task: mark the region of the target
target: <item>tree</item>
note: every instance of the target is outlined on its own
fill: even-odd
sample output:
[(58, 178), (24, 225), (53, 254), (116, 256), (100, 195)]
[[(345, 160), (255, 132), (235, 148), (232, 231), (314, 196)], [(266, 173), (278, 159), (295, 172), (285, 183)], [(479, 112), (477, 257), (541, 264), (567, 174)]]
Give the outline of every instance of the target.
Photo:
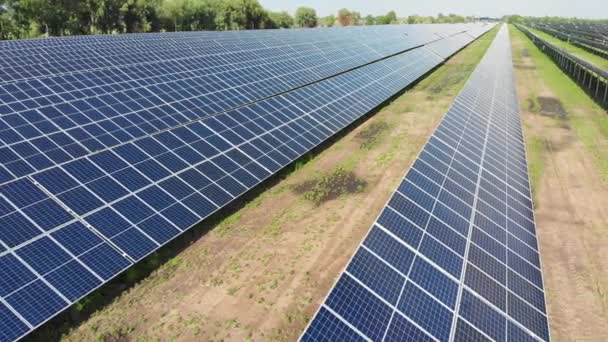
[(122, 31), (121, 17), (121, 9), (125, 1), (123, 0), (101, 0), (99, 6), (96, 11), (96, 29), (106, 34), (115, 31)]
[(386, 14), (387, 15), (382, 16), (378, 16), (376, 19), (377, 24), (384, 25), (392, 24), (397, 23), (397, 16), (395, 12), (393, 11), (391, 11)]
[(217, 0), (192, 0), (190, 11), (184, 19), (185, 20), (184, 29), (195, 30), (217, 30), (217, 25), (216, 18), (221, 8), (221, 3)]
[(397, 19), (398, 19), (395, 11), (390, 11), (386, 14), (385, 18), (385, 22), (386, 20), (387, 24), (392, 24), (397, 23)]
[(352, 11), (351, 14), (351, 25), (361, 25), (362, 21), (361, 15), (360, 12), (354, 11)]
[(124, 28), (127, 33), (156, 31), (159, 24), (159, 18), (156, 10), (161, 6), (161, 0), (127, 0), (121, 8), (121, 14), (124, 25)]
[(12, 18), (8, 5), (4, 1), (0, 0), (0, 40), (11, 39), (14, 29)]
[(275, 28), (289, 28), (293, 27), (294, 23), (294, 19), (285, 11), (281, 12), (271, 12), (269, 13), (269, 17), (273, 24), (274, 24)]
[(317, 26), (318, 20), (316, 12), (313, 8), (305, 7), (301, 7), (296, 10), (295, 16), (295, 20), (296, 26), (301, 27), (308, 27), (308, 28)]
[(272, 26), (270, 18), (267, 12), (262, 7), (257, 0), (228, 0), (220, 2), (219, 11), (215, 20), (218, 30), (225, 30), (256, 29), (267, 28)]
[(524, 22), (524, 18), (522, 16), (518, 15), (510, 15), (506, 17), (508, 23), (520, 23)]
[(72, 14), (77, 12), (79, 9), (80, 2), (76, 0), (24, 0), (20, 1), (14, 1), (15, 4), (19, 2), (19, 8), (27, 19), (37, 26), (37, 31), (52, 36), (64, 35), (69, 24)]
[(190, 3), (186, 0), (165, 0), (162, 4), (161, 11), (162, 15), (167, 18), (171, 18), (173, 25), (173, 31), (177, 32), (183, 30), (183, 23), (187, 13)]
[(336, 21), (336, 17), (333, 15), (328, 15), (330, 16), (323, 17), (321, 20), (321, 25), (325, 27), (332, 27), (334, 26)]
[(364, 20), (365, 25), (375, 25), (376, 23), (376, 18), (372, 15), (367, 15), (364, 19)]
[(352, 13), (352, 12), (345, 8), (341, 8), (338, 12), (337, 20), (341, 26), (349, 26), (351, 25), (353, 20)]

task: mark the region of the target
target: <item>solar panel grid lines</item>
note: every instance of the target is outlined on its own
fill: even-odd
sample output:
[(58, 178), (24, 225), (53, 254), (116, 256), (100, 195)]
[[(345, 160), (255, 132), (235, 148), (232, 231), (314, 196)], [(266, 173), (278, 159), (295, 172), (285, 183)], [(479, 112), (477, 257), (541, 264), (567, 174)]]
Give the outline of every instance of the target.
[[(150, 89), (143, 94), (133, 91), (108, 94), (102, 98), (88, 97), (81, 98), (68, 107), (63, 103), (59, 111), (50, 107), (32, 109), (20, 108), (26, 119), (10, 114), (11, 119), (19, 123), (5, 128), (1, 136), (13, 146), (18, 144), (22, 148), (33, 148), (29, 145), (22, 142), (27, 138), (45, 139), (49, 136), (59, 139), (65, 144), (54, 149), (55, 158), (71, 158), (70, 155), (77, 155), (111, 146), (134, 137), (141, 136), (155, 129), (161, 129), (189, 119), (194, 119), (263, 98), (305, 83), (314, 81), (318, 76), (311, 78), (306, 75), (299, 84), (289, 84), (279, 81), (283, 84), (282, 88), (276, 89), (276, 84), (265, 83), (269, 90), (264, 93), (259, 93), (260, 87), (236, 88), (232, 87), (208, 93), (207, 97), (214, 107), (205, 106), (197, 98), (201, 92), (191, 94), (189, 98), (181, 96), (177, 99), (162, 94), (164, 90), (155, 85), (147, 85), (141, 90)], [(4, 170), (5, 178), (10, 179), (14, 173), (22, 174), (34, 168), (39, 170), (54, 162), (37, 154), (28, 156), (29, 160), (17, 159), (13, 151), (8, 151), (12, 156), (10, 162), (11, 171)], [(133, 111), (121, 104), (121, 109), (112, 107), (121, 100), (136, 107)], [(331, 71), (330, 76), (352, 66), (348, 65), (340, 70)], [(56, 94), (53, 90), (44, 85), (48, 94)], [(187, 92), (195, 88), (179, 88), (181, 92)], [(149, 126), (151, 117), (155, 123), (156, 128)], [(199, 106), (196, 113), (191, 110), (192, 106)], [(231, 91), (232, 95), (226, 97), (225, 91)], [(94, 111), (90, 108), (104, 106)], [(82, 142), (82, 144), (75, 144), (73, 140)], [(240, 93), (248, 88), (250, 92)], [(77, 125), (84, 125), (86, 131)], [(47, 108), (54, 109), (48, 113)], [(200, 106), (206, 109), (201, 112)], [(188, 117), (184, 117), (184, 109)], [(61, 100), (54, 95), (49, 95)], [(99, 112), (103, 108), (104, 113)], [(225, 104), (218, 108), (221, 103)]]
[[(459, 282), (460, 284), (456, 302), (455, 312), (459, 312), (460, 306), (462, 302), (462, 293), (464, 286), (464, 281), (465, 271), (461, 270), (460, 278)], [(482, 169), (480, 167), (477, 177), (478, 179), (476, 187), (476, 192), (474, 196), (472, 207), (474, 208), (477, 206), (476, 203), (478, 199), (481, 176)], [(471, 238), (473, 229), (473, 223), (475, 216), (476, 211), (471, 211), (471, 215), (469, 219), (469, 224), (467, 240), (471, 242)], [(452, 320), (451, 327), (450, 338), (453, 339), (455, 338), (456, 330), (457, 316), (454, 316)], [(485, 139), (483, 147), (481, 158), (483, 160), (485, 156), (485, 152), (487, 145), (488, 136), (489, 132), (489, 120), (488, 123), (488, 128), (486, 128)], [(496, 85), (497, 79), (495, 79), (492, 88), (493, 93), (490, 108), (490, 113), (492, 113), (492, 109), (494, 106), (494, 101), (496, 93)], [(464, 260), (468, 259), (468, 256), (470, 244), (466, 244), (464, 255)]]
[[(328, 41), (339, 45), (342, 43), (356, 44), (356, 41), (350, 41), (343, 36), (329, 35), (317, 35), (318, 41), (319, 43)], [(248, 41), (240, 44), (245, 44), (247, 50), (255, 51), (258, 50), (268, 49), (272, 44), (265, 45), (263, 40), (252, 41), (254, 42)], [(185, 45), (181, 46), (176, 46), (172, 44), (165, 44), (168, 45), (166, 51), (176, 50), (176, 49), (181, 51), (174, 53), (178, 55), (193, 55), (191, 54), (184, 54), (184, 51), (190, 51), (199, 47), (197, 46), (189, 46)], [(223, 54), (231, 54), (235, 52), (235, 46), (228, 44), (229, 50), (223, 49), (219, 51)], [(298, 47), (298, 43), (303, 44), (295, 40), (296, 44), (291, 45), (286, 41), (277, 46), (290, 48), (294, 48)], [(100, 52), (104, 52), (104, 50), (95, 49), (93, 52), (95, 56), (104, 57)], [(155, 51), (150, 51), (152, 56), (158, 55), (161, 46), (156, 46)], [(222, 45), (222, 41), (214, 40), (213, 41), (219, 49)], [(114, 54), (122, 50), (109, 49), (110, 54)], [(316, 41), (309, 39), (305, 44), (314, 44)], [(65, 56), (59, 56), (59, 61), (65, 61)], [(207, 48), (203, 51), (213, 51)], [(70, 51), (76, 57), (80, 56)], [(203, 39), (206, 43), (209, 40)], [(385, 37), (383, 39), (391, 39)], [(74, 48), (73, 44), (70, 48)], [(147, 51), (139, 51), (140, 53)], [(88, 53), (88, 50), (83, 50)]]
[[(16, 144), (20, 142), (18, 141), (14, 143), (12, 144)], [(112, 133), (111, 131), (110, 133)]]
[[(331, 34), (331, 30), (330, 32), (324, 32), (324, 34), (318, 34), (315, 36), (321, 40), (319, 41), (327, 41), (327, 39), (333, 39), (334, 43), (345, 42), (350, 42), (342, 35)], [(168, 44), (167, 51), (171, 50), (175, 50), (180, 51), (175, 53), (183, 54), (184, 51), (190, 51), (199, 47), (193, 47), (183, 44), (176, 46), (173, 44)], [(244, 43), (240, 42), (239, 44), (244, 44), (253, 50), (260, 49), (260, 44), (262, 49), (269, 47), (268, 45), (274, 45), (270, 44), (265, 45), (263, 39), (252, 42), (248, 41)], [(97, 48), (97, 49), (91, 51), (93, 55), (92, 57), (105, 57), (102, 53), (107, 50)], [(223, 49), (222, 53), (223, 52), (230, 52), (230, 50), (234, 51), (236, 47), (232, 44), (228, 44), (229, 50)], [(115, 54), (120, 51), (125, 49), (108, 49), (111, 57), (111, 54)], [(149, 55), (154, 56), (158, 53), (159, 48), (163, 43), (154, 50), (155, 51), (150, 51)], [(217, 48), (222, 46), (222, 40), (211, 40), (216, 44)], [(389, 33), (396, 30), (389, 30), (391, 29), (386, 27), (382, 30)], [(371, 35), (364, 35), (356, 38), (369, 38)], [(65, 61), (65, 56), (58, 56), (60, 61)], [(281, 44), (284, 46), (289, 46), (286, 40)], [(380, 37), (380, 35), (376, 35), (376, 38), (391, 39), (384, 37)], [(22, 58), (17, 60), (17, 62), (25, 62)], [(39, 49), (34, 52), (47, 52), (44, 50), (39, 50)], [(78, 54), (75, 54), (76, 57), (82, 58), (82, 56)], [(83, 50), (83, 52), (87, 53), (91, 52), (88, 50)], [(149, 51), (137, 51), (140, 53)], [(196, 42), (196, 40), (192, 40), (189, 42)], [(291, 40), (297, 42), (298, 38), (294, 40)], [(203, 39), (206, 41), (211, 41), (207, 39)], [(309, 39), (311, 35), (307, 35)], [(384, 47), (388, 46), (392, 46), (389, 44)], [(208, 48), (204, 51), (209, 51)], [(355, 42), (350, 41), (351, 44)], [(126, 49), (126, 46), (122, 47)], [(365, 31), (370, 31), (369, 29)], [(401, 43), (403, 40), (401, 38)], [(23, 55), (19, 57), (24, 57)], [(227, 42), (230, 43), (230, 41)]]
[(117, 145), (60, 162), (44, 170), (30, 173), (0, 186), (0, 274), (8, 275), (0, 278), (0, 339), (12, 340), (22, 336), (194, 225), (342, 129), (433, 68), (444, 60), (423, 49), (413, 49), (310, 84), (204, 118), (188, 120), (136, 139), (128, 140)]
[[(301, 340), (323, 340), (327, 333), (335, 340), (354, 332), (369, 340), (419, 339), (442, 340), (550, 340), (538, 246), (536, 240), (525, 153), (514, 83), (508, 34), (503, 27), (495, 40), (446, 115), (427, 142), (416, 161), (373, 225), (320, 309), (301, 336)], [(347, 299), (343, 288), (357, 295)]]

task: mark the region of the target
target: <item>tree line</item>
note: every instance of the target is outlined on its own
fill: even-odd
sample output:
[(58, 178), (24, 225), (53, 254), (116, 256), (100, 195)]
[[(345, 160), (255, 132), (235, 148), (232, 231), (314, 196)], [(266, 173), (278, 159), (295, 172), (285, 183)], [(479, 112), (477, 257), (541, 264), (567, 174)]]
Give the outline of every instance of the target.
[(257, 0), (0, 0), (0, 39), (32, 38), (42, 36), (53, 36), (173, 31), (268, 29), (303, 27), (393, 24), (398, 23), (451, 23), (464, 22), (471, 19), (452, 14), (446, 15), (440, 14), (436, 17), (414, 15), (399, 19), (394, 11), (378, 16), (363, 16), (358, 12), (343, 8), (334, 15), (319, 18), (314, 8), (299, 7), (293, 16), (286, 12), (274, 12), (264, 9)]

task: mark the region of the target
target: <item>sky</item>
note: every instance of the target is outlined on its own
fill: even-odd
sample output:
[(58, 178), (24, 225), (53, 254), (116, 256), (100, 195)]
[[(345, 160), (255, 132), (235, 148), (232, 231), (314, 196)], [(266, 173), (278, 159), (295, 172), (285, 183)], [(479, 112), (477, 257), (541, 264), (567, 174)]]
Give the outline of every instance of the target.
[(338, 9), (345, 8), (358, 11), (363, 15), (371, 14), (376, 15), (384, 14), (394, 9), (399, 17), (415, 14), (436, 16), (440, 12), (445, 14), (452, 13), (465, 15), (499, 17), (509, 14), (518, 14), (526, 16), (552, 16), (590, 18), (608, 18), (608, 0), (471, 0), (363, 0), (260, 0), (261, 4), (266, 8), (273, 11), (281, 11), (285, 10), (293, 14), (296, 8), (303, 6), (315, 8), (319, 17), (337, 13)]

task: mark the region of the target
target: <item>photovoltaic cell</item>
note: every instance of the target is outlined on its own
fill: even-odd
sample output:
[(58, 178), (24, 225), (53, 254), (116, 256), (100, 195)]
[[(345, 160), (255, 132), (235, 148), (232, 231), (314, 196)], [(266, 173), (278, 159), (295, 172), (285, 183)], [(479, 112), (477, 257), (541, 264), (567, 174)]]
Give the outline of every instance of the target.
[[(503, 26), (494, 41), (400, 185), (386, 205), (319, 311), (301, 337), (302, 341), (317, 341), (334, 333), (333, 326), (340, 326), (341, 337), (352, 333), (369, 340), (512, 341), (536, 340), (549, 341), (549, 331), (539, 254), (537, 246), (523, 139), (514, 82), (510, 45), (507, 28)], [(430, 44), (426, 47), (438, 54), (453, 52), (455, 38)], [(374, 260), (362, 262), (370, 254), (368, 250), (373, 251)], [(399, 291), (396, 306), (392, 294)], [(325, 321), (340, 322), (329, 326)], [(346, 291), (346, 282), (353, 291)]]
[[(467, 24), (459, 25), (411, 25), (337, 29), (182, 33), (117, 36), (72, 37), (0, 42), (0, 264), (0, 323), (2, 339), (15, 340), (39, 325), (329, 138), (431, 70), (446, 58), (422, 46), (440, 40), (435, 31), (463, 45), (469, 40), (458, 36), (478, 36), (490, 29), (492, 25)], [(379, 324), (388, 325), (391, 309), (385, 305), (398, 305), (400, 286), (412, 263), (424, 222), (412, 222), (395, 211), (368, 247), (351, 271), (361, 277), (369, 270), (380, 269), (394, 280), (389, 283), (376, 282), (371, 276), (365, 282), (345, 283), (345, 291), (361, 291), (371, 287), (383, 293), (383, 300), (370, 296), (368, 305), (386, 313)], [(431, 198), (419, 183), (407, 183), (399, 210), (420, 204), (428, 206)], [(396, 242), (384, 229), (392, 228), (399, 237), (418, 230), (409, 247)], [(327, 323), (351, 337), (350, 327), (335, 320)], [(395, 333), (416, 333), (414, 328), (402, 324), (394, 326)], [(457, 46), (450, 42), (446, 51)], [(433, 273), (433, 279), (446, 278)]]

